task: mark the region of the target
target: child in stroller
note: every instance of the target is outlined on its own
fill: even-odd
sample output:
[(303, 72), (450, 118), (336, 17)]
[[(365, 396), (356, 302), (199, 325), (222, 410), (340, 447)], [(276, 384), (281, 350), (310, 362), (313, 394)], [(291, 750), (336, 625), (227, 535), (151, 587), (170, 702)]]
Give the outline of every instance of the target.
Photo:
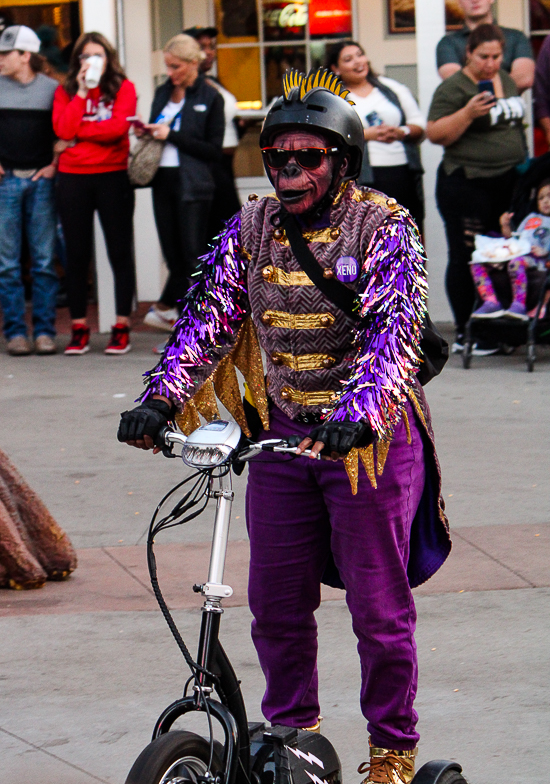
[[(506, 212), (501, 216), (500, 221), (503, 238), (512, 241), (508, 243), (487, 238), (476, 238), (477, 251), (471, 264), (471, 270), (481, 304), (472, 314), (473, 319), (507, 318), (528, 321), (527, 302), (528, 268), (536, 268), (543, 271), (546, 267), (550, 253), (550, 178), (544, 178), (536, 189), (536, 211), (531, 211), (520, 223), (515, 233), (517, 240), (513, 241), (512, 223), (514, 212)], [(505, 265), (510, 279), (512, 294), (512, 302), (506, 310), (499, 300), (489, 270), (495, 264), (501, 268)], [(519, 250), (521, 255), (512, 255)], [(480, 263), (480, 257), (487, 260)]]
[(476, 236), (476, 249), (494, 242), (492, 259), (475, 250), (472, 266), (480, 301), (466, 326), (462, 356), (463, 368), (469, 368), (473, 354), (482, 355), (476, 348), (478, 341), (498, 345), (499, 353), (510, 354), (518, 347), (526, 345), (527, 371), (533, 371), (536, 358), (536, 344), (550, 344), (550, 152), (530, 161), (524, 167), (515, 187), (509, 212), (503, 215), (501, 223), (503, 234), (512, 234), (512, 228), (516, 229), (515, 235), (500, 238)]

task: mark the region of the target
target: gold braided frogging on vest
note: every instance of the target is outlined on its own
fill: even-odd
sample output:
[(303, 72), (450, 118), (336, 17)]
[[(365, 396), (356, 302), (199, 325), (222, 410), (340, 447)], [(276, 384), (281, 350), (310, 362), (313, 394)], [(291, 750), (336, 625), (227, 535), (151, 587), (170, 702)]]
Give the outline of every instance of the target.
[(304, 271), (294, 271), (288, 272), (272, 265), (268, 265), (262, 269), (262, 275), (265, 280), (271, 283), (288, 287), (295, 286), (313, 286), (314, 284)]
[[(200, 414), (208, 421), (220, 418), (216, 397), (222, 402), (247, 436), (251, 435), (247, 424), (235, 368), (239, 369), (245, 379), (251, 401), (258, 411), (264, 429), (269, 431), (269, 417), (263, 365), (260, 346), (252, 319), (248, 318), (240, 329), (236, 343), (233, 349), (220, 363), (212, 375), (186, 404), (182, 412), (176, 416), (176, 422), (183, 433), (188, 435), (201, 425)], [(376, 475), (382, 476), (391, 441), (380, 441), (376, 446), (376, 459), (374, 445), (361, 449), (353, 448), (343, 461), (350, 481), (352, 493), (357, 495), (358, 485), (359, 458), (364, 468), (373, 488), (377, 487)], [(412, 389), (409, 397), (418, 416), (425, 424), (425, 418)], [(407, 442), (411, 443), (410, 426), (406, 412), (402, 411), (407, 434)], [(315, 395), (332, 395), (333, 392), (309, 393)], [(314, 405), (319, 403), (309, 403), (303, 405)]]
[[(186, 404), (181, 414), (176, 415), (177, 424), (186, 435), (201, 425), (200, 414), (209, 422), (220, 417), (216, 397), (222, 402), (246, 435), (250, 435), (244, 411), (235, 368), (241, 371), (245, 379), (252, 402), (257, 409), (264, 428), (269, 431), (269, 418), (265, 377), (260, 346), (252, 319), (248, 317), (240, 330), (235, 345), (230, 353), (224, 357), (213, 374)], [(357, 494), (359, 463), (360, 459), (373, 488), (377, 487), (376, 477), (382, 474), (392, 439), (378, 442), (376, 448), (372, 445), (366, 448), (351, 450), (344, 461), (353, 494)], [(270, 326), (282, 328), (299, 329), (329, 328), (336, 318), (331, 314), (293, 314), (276, 311), (266, 311), (262, 317), (270, 320)], [(272, 283), (285, 286), (314, 285), (304, 272), (290, 272), (268, 265), (263, 276)], [(371, 201), (393, 211), (399, 207), (396, 201), (378, 194), (354, 188), (352, 196), (354, 201)], [(305, 96), (307, 90), (312, 89), (311, 73), (306, 77), (298, 72), (292, 77), (293, 71), (284, 76), (288, 81), (288, 90), (299, 85)], [(307, 242), (331, 242), (336, 239), (334, 227), (303, 234)], [(302, 403), (311, 405), (328, 403), (333, 392), (302, 393), (298, 390), (291, 390), (291, 394), (328, 396), (321, 401)], [(285, 364), (290, 361), (297, 370), (301, 362), (310, 362), (313, 355), (305, 355), (301, 358), (283, 355)], [(409, 397), (416, 413), (426, 427), (425, 416), (411, 388)], [(407, 442), (411, 443), (410, 426), (406, 412), (402, 411), (407, 434)], [(342, 198), (350, 183), (343, 183), (337, 197), (338, 201)], [(250, 254), (242, 247), (242, 254), (250, 260)], [(288, 242), (285, 235), (282, 239), (283, 245)]]
[(325, 329), (331, 327), (335, 320), (335, 316), (331, 312), (323, 313), (309, 313), (295, 314), (282, 311), (267, 310), (261, 315), (262, 322), (268, 326), (276, 328), (299, 329)]

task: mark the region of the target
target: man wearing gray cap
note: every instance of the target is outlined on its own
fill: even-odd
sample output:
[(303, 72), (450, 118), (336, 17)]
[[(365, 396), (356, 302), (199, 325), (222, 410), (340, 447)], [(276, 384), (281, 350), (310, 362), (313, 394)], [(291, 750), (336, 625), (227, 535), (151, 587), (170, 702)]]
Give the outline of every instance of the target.
[(27, 336), (24, 289), (21, 271), (21, 239), (24, 226), (31, 254), (33, 333), (36, 354), (55, 354), (55, 307), (58, 281), (53, 262), (56, 226), (54, 196), (54, 178), (56, 170), (53, 149), (52, 105), (57, 82), (41, 73), (40, 40), (30, 28), (22, 25), (6, 27), (0, 37), (0, 305), (3, 315), (3, 328), (9, 354), (19, 356), (31, 353), (32, 348)]

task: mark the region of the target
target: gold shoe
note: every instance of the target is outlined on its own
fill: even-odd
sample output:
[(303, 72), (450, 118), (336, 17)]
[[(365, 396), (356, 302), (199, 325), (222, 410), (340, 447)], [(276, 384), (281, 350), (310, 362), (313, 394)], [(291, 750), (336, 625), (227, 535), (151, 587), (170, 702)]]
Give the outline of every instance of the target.
[(315, 724), (310, 727), (306, 727), (302, 728), (303, 730), (320, 734), (320, 728), (323, 717), (319, 715), (318, 720)]
[(393, 750), (370, 746), (370, 761), (362, 763), (358, 769), (359, 774), (367, 773), (366, 777), (361, 784), (410, 784), (415, 774), (415, 757), (418, 749), (407, 751)]

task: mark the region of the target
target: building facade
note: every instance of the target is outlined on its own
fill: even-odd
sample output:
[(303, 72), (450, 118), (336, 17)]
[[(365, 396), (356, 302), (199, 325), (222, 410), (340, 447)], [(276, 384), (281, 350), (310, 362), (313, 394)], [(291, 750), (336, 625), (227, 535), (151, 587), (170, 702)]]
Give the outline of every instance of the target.
[[(439, 81), (435, 65), (435, 45), (449, 24), (461, 25), (456, 0), (365, 0), (91, 0), (50, 3), (10, 0), (0, 3), (0, 8), (17, 17), (15, 21), (37, 26), (39, 8), (45, 20), (58, 25), (65, 37), (73, 35), (78, 20), (83, 31), (98, 30), (116, 44), (130, 79), (136, 84), (141, 115), (148, 115), (155, 86), (164, 78), (162, 47), (167, 40), (185, 27), (215, 25), (218, 29), (218, 77), (236, 96), (243, 108), (265, 107), (278, 92), (282, 75), (287, 67), (306, 69), (323, 63), (327, 46), (335, 41), (352, 37), (363, 45), (375, 71), (405, 83), (419, 100), (422, 109), (426, 112), (433, 92)], [(446, 257), (443, 229), (433, 200), (435, 173), (442, 151), (426, 141), (422, 144), (427, 214), (425, 236), (430, 262), (430, 310), (434, 319), (449, 320), (450, 314), (442, 286)], [(160, 292), (165, 273), (154, 225), (149, 188), (137, 191), (135, 229), (138, 300), (155, 300)], [(528, 32), (533, 27), (534, 44), (538, 44), (550, 30), (550, 0), (498, 0), (498, 22)], [(241, 197), (268, 189), (256, 143), (259, 127), (245, 133), (236, 156), (236, 170)], [(100, 234), (96, 248), (102, 330), (109, 328), (114, 310), (111, 279)]]

